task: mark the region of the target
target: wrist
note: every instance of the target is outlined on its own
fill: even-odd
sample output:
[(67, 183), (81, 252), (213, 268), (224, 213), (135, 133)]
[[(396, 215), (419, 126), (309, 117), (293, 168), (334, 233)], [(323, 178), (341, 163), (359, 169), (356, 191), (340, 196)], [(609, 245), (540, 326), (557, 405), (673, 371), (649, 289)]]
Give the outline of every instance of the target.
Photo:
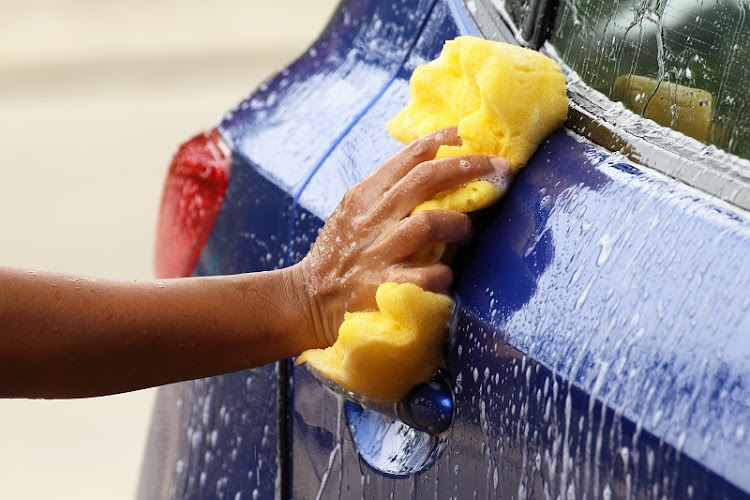
[(309, 259), (305, 258), (300, 262), (292, 266), (283, 269), (285, 286), (290, 298), (290, 303), (294, 304), (294, 308), (297, 312), (294, 316), (295, 318), (290, 326), (297, 337), (296, 342), (298, 354), (307, 349), (328, 347), (335, 339), (327, 339), (324, 319), (316, 299), (316, 287), (312, 272), (309, 265)]

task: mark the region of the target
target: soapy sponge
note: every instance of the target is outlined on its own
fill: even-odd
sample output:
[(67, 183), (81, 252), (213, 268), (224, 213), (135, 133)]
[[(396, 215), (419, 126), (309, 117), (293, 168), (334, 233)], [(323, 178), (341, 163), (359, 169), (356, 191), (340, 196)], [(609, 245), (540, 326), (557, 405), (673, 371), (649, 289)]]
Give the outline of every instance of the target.
[(442, 146), (436, 157), (472, 154), (496, 155), (509, 159), (511, 170), (516, 171), (527, 162), (544, 138), (563, 124), (567, 115), (568, 103), (565, 80), (556, 62), (541, 53), (513, 45), (471, 37), (459, 37), (446, 43), (440, 56), (430, 63), (416, 68), (410, 80), (410, 103), (385, 126), (392, 136), (403, 143), (409, 143), (438, 129), (457, 125), (462, 146)]
[(386, 283), (379, 286), (376, 293), (377, 311), (346, 313), (334, 345), (326, 349), (314, 349), (306, 351), (299, 356), (297, 363), (308, 362), (325, 376), (348, 390), (368, 397), (377, 401), (396, 401), (401, 399), (411, 387), (430, 378), (441, 363), (445, 329), (453, 308), (453, 301), (445, 295), (425, 291), (413, 284)]
[[(387, 126), (388, 131), (401, 142), (408, 143), (441, 128), (458, 125), (462, 146), (441, 146), (437, 157), (471, 154), (495, 155), (508, 158), (512, 172), (524, 165), (545, 137), (563, 124), (568, 112), (565, 81), (556, 63), (540, 53), (510, 45), (471, 37), (460, 37), (446, 43), (441, 56), (431, 63), (416, 68), (411, 79), (411, 98), (409, 103)], [(325, 376), (351, 391), (378, 401), (399, 401), (414, 386), (429, 379), (440, 365), (445, 332), (454, 304), (448, 296), (425, 291), (413, 284), (384, 283), (376, 291), (377, 311), (346, 313), (336, 341), (330, 348), (307, 350), (298, 358), (297, 363), (307, 362)], [(424, 210), (441, 209), (469, 212), (486, 207), (497, 200), (504, 187), (487, 180), (480, 180), (451, 191), (445, 191), (416, 207), (411, 214)], [(412, 259), (412, 264), (428, 264), (441, 258), (442, 244), (426, 248)]]

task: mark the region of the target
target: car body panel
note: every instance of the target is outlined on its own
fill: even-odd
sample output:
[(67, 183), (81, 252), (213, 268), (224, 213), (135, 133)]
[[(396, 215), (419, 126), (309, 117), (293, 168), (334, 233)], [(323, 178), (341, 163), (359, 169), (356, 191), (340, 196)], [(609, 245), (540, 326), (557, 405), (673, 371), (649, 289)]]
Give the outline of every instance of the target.
[[(139, 491), (139, 498), (235, 498), (238, 494), (245, 498), (272, 498), (279, 485), (279, 363), (274, 363), (257, 369), (168, 386), (159, 390)], [(283, 265), (287, 249), (288, 226), (293, 200), (237, 154), (232, 158), (232, 172), (223, 203), (193, 274), (198, 275), (232, 274), (274, 269)]]
[[(456, 394), (457, 415), (447, 449), (434, 468), (413, 479), (386, 479), (357, 459), (339, 399), (301, 368), (295, 371), (293, 461), (295, 497), (313, 496), (326, 476), (323, 498), (343, 488), (345, 498), (413, 491), (428, 494), (433, 488), (440, 499), (458, 492), (503, 497), (525, 491), (531, 495), (586, 494), (636, 498), (658, 492), (669, 497), (744, 497), (750, 453), (744, 442), (749, 419), (750, 323), (747, 311), (749, 272), (745, 264), (750, 248), (749, 219), (724, 203), (604, 151), (562, 130), (550, 137), (514, 182), (512, 190), (499, 205), (476, 218), (478, 241), (456, 259), (456, 297), (460, 304), (457, 327), (445, 356)], [(342, 168), (368, 157), (351, 155)]]
[(411, 49), (435, 0), (421, 0), (414, 2), (407, 1), (385, 2), (360, 1), (343, 3), (321, 36), (303, 56), (259, 88), (256, 92), (225, 116), (221, 123), (223, 136), (238, 155), (260, 167), (260, 171), (288, 193), (296, 194), (307, 178), (356, 119), (391, 81)]
[[(564, 128), (552, 134), (517, 177), (503, 201), (475, 217), (476, 239), (456, 256), (454, 293), (459, 307), (446, 350), (447, 371), (455, 393), (456, 415), (444, 452), (431, 468), (404, 478), (381, 474), (362, 459), (350, 432), (344, 402), (302, 368), (288, 362), (164, 389), (160, 400), (182, 401), (179, 414), (159, 428), (180, 435), (161, 463), (179, 472), (162, 475), (160, 488), (141, 485), (141, 496), (203, 497), (199, 484), (224, 485), (224, 498), (257, 490), (260, 499), (275, 494), (300, 498), (469, 497), (566, 498), (748, 498), (750, 490), (750, 336), (750, 216), (742, 210), (594, 144)], [(345, 2), (315, 47), (257, 91), (222, 122), (222, 132), (235, 153), (226, 199), (194, 274), (219, 274), (269, 269), (301, 260), (344, 192), (401, 147), (385, 133), (384, 125), (408, 100), (408, 78), (415, 66), (438, 56), (444, 40), (478, 30), (460, 1), (419, 2), (417, 23), (375, 1)], [(358, 15), (363, 28), (356, 33), (383, 37), (385, 26), (403, 26), (415, 36), (376, 60), (346, 59), (346, 43), (357, 43), (344, 28), (347, 12)], [(264, 478), (248, 476), (252, 467), (261, 467)], [(342, 96), (341, 78), (354, 95)], [(365, 86), (356, 78), (375, 78)], [(322, 42), (333, 52), (321, 54)], [(338, 36), (347, 41), (332, 48)]]

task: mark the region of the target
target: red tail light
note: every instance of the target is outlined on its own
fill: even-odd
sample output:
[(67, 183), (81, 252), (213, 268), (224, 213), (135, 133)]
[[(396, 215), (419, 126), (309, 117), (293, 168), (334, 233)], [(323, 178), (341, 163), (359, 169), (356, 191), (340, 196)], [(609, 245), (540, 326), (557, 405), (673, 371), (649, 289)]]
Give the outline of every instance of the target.
[(228, 182), (231, 162), (231, 155), (228, 147), (224, 142), (215, 128), (194, 137), (182, 145), (173, 158), (163, 191), (159, 216), (156, 246), (155, 266), (156, 276), (160, 278), (180, 277), (190, 275), (197, 261), (200, 252), (209, 234), (222, 203)]

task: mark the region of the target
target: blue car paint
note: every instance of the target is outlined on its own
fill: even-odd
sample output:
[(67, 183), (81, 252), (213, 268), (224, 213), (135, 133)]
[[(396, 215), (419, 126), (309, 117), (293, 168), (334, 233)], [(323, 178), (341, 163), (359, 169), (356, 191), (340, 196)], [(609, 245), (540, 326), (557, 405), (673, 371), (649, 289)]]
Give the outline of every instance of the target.
[(340, 7), (325, 32), (301, 58), (263, 85), (222, 120), (221, 131), (237, 155), (262, 167), (260, 171), (288, 193), (296, 194), (321, 161), (325, 159), (357, 118), (391, 81), (411, 49), (435, 0), (393, 2), (354, 1)]
[[(193, 274), (210, 275), (266, 270), (284, 266), (287, 261), (295, 218), (290, 217), (302, 186), (350, 127), (396, 76), (418, 36), (435, 0), (416, 2), (353, 2), (340, 8), (322, 35), (301, 58), (265, 83), (224, 118), (219, 129), (233, 151), (232, 172), (225, 199)], [(257, 497), (270, 499), (277, 490), (284, 494), (285, 481), (279, 473), (278, 448), (284, 449), (286, 410), (285, 397), (289, 392), (288, 363), (275, 363), (262, 369), (165, 387), (159, 391), (138, 497), (155, 498)]]
[[(483, 497), (601, 497), (748, 498), (750, 457), (745, 434), (750, 430), (750, 338), (750, 267), (750, 227), (747, 214), (599, 148), (564, 130), (552, 135), (516, 179), (504, 201), (476, 217), (477, 241), (457, 255), (455, 292), (460, 304), (457, 326), (445, 351), (458, 412), (445, 453), (431, 469), (404, 479), (378, 473), (360, 460), (348, 430), (342, 401), (313, 378), (305, 368), (281, 364), (163, 389), (161, 401), (179, 408), (169, 428), (173, 453), (165, 455), (160, 486), (141, 489), (181, 497), (271, 497), (278, 488), (297, 497), (381, 498), (386, 496)], [(227, 198), (194, 274), (214, 274), (268, 269), (301, 259), (345, 190), (400, 148), (382, 127), (408, 98), (408, 77), (415, 66), (437, 56), (444, 40), (467, 32), (467, 18), (459, 2), (424, 2), (404, 32), (416, 35), (393, 52), (381, 50), (384, 61), (347, 49), (407, 25), (407, 19), (375, 2), (348, 2), (314, 48), (249, 99), (222, 123), (222, 131), (235, 152)], [(349, 78), (358, 91), (342, 97), (337, 81)], [(279, 389), (279, 372), (293, 372), (291, 389)], [(355, 9), (360, 24), (346, 30), (347, 8)], [(282, 148), (273, 138), (293, 137)], [(338, 110), (331, 122), (330, 105)]]
[[(279, 430), (279, 381), (280, 363), (274, 363), (252, 371), (231, 373), (223, 376), (166, 386), (159, 391), (147, 456), (143, 468), (139, 498), (239, 498), (272, 498), (279, 485), (278, 464)], [(258, 173), (259, 168), (235, 154), (233, 158), (231, 178), (222, 207), (195, 270), (194, 275), (232, 274), (273, 269), (283, 265), (287, 247), (288, 227), (292, 206), (291, 197)]]

